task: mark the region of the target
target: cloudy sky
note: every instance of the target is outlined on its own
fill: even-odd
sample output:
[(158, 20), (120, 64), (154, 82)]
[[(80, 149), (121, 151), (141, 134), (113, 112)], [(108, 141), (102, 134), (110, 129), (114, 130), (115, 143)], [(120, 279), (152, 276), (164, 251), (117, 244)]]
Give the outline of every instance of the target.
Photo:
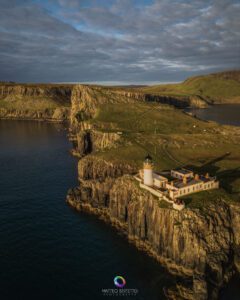
[(141, 83), (170, 82), (183, 80), (188, 76), (230, 69), (240, 68), (240, 2), (233, 0), (85, 0), (0, 0), (0, 80), (24, 82), (92, 82)]

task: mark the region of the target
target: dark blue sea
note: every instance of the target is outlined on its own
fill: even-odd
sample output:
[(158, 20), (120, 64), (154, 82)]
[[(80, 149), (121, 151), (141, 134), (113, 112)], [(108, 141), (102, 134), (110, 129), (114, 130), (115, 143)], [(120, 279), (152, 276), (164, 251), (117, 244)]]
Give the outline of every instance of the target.
[[(0, 121), (0, 300), (34, 300), (38, 299), (69, 300), (93, 300), (111, 298), (102, 295), (102, 289), (115, 289), (113, 280), (116, 275), (122, 275), (126, 280), (125, 288), (138, 290), (137, 296), (129, 297), (125, 296), (121, 299), (142, 299), (147, 300), (164, 299), (163, 287), (175, 284), (177, 280), (152, 259), (137, 250), (113, 229), (96, 218), (88, 215), (77, 213), (65, 203), (65, 198), (68, 188), (77, 185), (77, 161), (68, 153), (71, 146), (66, 137), (66, 131), (61, 125), (22, 121)], [(223, 299), (236, 299), (236, 282), (231, 289), (225, 292)]]
[(189, 108), (185, 111), (190, 112), (197, 117), (204, 120), (210, 121), (214, 121), (224, 125), (229, 125), (240, 126), (240, 104), (223, 104), (221, 105), (213, 105), (206, 108)]

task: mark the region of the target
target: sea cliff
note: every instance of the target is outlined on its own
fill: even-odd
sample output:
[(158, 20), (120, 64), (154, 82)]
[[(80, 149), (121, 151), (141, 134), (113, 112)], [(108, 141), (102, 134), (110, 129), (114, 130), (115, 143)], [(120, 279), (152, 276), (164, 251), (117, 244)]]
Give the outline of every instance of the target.
[[(173, 107), (182, 108), (190, 105), (205, 106), (205, 101), (199, 96), (162, 96), (131, 90), (80, 85), (70, 86), (46, 86), (2, 84), (0, 91), (0, 118), (41, 120), (62, 122), (69, 121), (69, 138), (73, 144), (72, 154), (79, 156), (78, 171), (79, 185), (70, 189), (66, 198), (69, 205), (78, 210), (94, 214), (115, 227), (140, 249), (152, 256), (173, 273), (186, 279), (187, 285), (179, 284), (165, 291), (169, 299), (217, 299), (220, 288), (229, 281), (235, 272), (240, 271), (240, 208), (238, 203), (227, 202), (220, 196), (214, 202), (209, 199), (202, 199), (203, 204), (199, 208), (188, 206), (181, 212), (176, 211), (169, 205), (140, 188), (133, 176), (139, 170), (139, 162), (145, 153), (151, 151), (156, 157), (161, 156), (159, 167), (174, 166), (179, 163), (175, 153), (179, 153), (183, 156), (182, 148), (186, 147), (187, 158), (191, 157), (197, 144), (198, 156), (203, 155), (204, 159), (212, 158), (212, 153), (222, 148), (232, 149), (232, 153), (219, 175), (226, 179), (225, 187), (237, 194), (238, 169), (230, 169), (230, 162), (234, 165), (238, 158), (239, 134), (235, 134), (231, 128), (219, 128), (214, 124), (200, 121), (182, 113)], [(220, 167), (214, 164), (229, 156), (230, 152), (224, 155), (219, 151), (222, 156), (218, 159), (214, 159), (212, 164), (208, 161), (205, 167), (217, 171)], [(172, 156), (170, 151), (172, 147), (175, 152)], [(236, 181), (236, 187), (231, 185)], [(210, 152), (205, 151), (209, 148)]]
[(125, 103), (126, 107), (131, 103), (143, 102), (147, 99), (135, 95), (108, 91), (101, 94), (98, 99), (97, 89), (77, 85), (73, 90), (70, 131), (74, 149), (73, 153), (81, 158), (78, 165), (79, 186), (69, 190), (66, 200), (74, 209), (97, 215), (101, 219), (115, 227), (140, 249), (146, 252), (157, 260), (171, 272), (186, 279), (189, 285), (180, 284), (166, 291), (168, 299), (217, 299), (219, 290), (230, 280), (234, 273), (240, 271), (240, 238), (239, 234), (240, 218), (240, 209), (239, 205), (227, 202), (220, 198), (199, 209), (187, 208), (180, 212), (175, 210), (169, 205), (139, 187), (139, 183), (135, 180), (133, 175), (138, 172), (138, 166), (133, 160), (128, 163), (124, 160), (110, 158), (106, 160), (106, 155), (101, 155), (106, 149), (118, 148), (123, 139), (122, 134), (115, 132), (105, 132), (91, 120), (98, 112), (98, 107), (113, 101), (116, 105), (120, 103)]
[[(0, 119), (15, 119), (42, 120), (59, 122), (71, 119), (72, 128), (74, 128), (75, 117), (78, 113), (78, 118), (87, 119), (95, 113), (97, 105), (104, 103), (130, 103), (134, 101), (147, 102), (155, 102), (169, 104), (179, 108), (184, 108), (189, 106), (198, 107), (204, 107), (208, 104), (198, 96), (177, 96), (157, 95), (144, 92), (140, 90), (130, 90), (118, 88), (105, 88), (98, 86), (89, 86), (65, 84), (66, 85), (56, 84), (28, 84), (6, 83), (0, 83)], [(84, 101), (77, 101), (84, 98)], [(71, 107), (71, 117), (70, 114), (70, 105)]]
[(61, 122), (69, 119), (71, 100), (71, 92), (72, 88), (71, 85), (65, 86), (61, 85), (41, 84), (20, 84), (2, 83), (0, 86), (0, 119), (15, 119), (48, 121)]
[(177, 293), (173, 293), (174, 297), (179, 294), (183, 299), (217, 299), (218, 289), (228, 282), (233, 274), (239, 267), (239, 251), (240, 247), (239, 232), (239, 221), (240, 211), (238, 207), (220, 201), (209, 206), (202, 210), (185, 209), (181, 212), (175, 211), (171, 207), (167, 207), (151, 194), (141, 189), (132, 175), (123, 175), (134, 173), (135, 169), (127, 165), (114, 164), (92, 157), (86, 157), (79, 161), (79, 186), (68, 191), (67, 202), (79, 211), (85, 211), (97, 215), (102, 219), (116, 227), (132, 242), (138, 247), (157, 259), (162, 264), (166, 266), (170, 272), (182, 275), (192, 280), (192, 288), (183, 293), (180, 287)]

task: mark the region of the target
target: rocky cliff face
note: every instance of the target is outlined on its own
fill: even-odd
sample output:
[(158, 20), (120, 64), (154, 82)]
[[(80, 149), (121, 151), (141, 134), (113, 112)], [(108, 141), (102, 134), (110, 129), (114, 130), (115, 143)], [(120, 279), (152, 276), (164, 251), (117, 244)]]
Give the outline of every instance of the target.
[(73, 88), (71, 102), (72, 100), (71, 117), (70, 116), (71, 123), (71, 127), (73, 131), (79, 131), (79, 122), (83, 122), (88, 119), (93, 117), (97, 111), (97, 107), (104, 104), (108, 103), (112, 103), (117, 105), (119, 103), (131, 103), (140, 101), (155, 102), (163, 103), (173, 105), (177, 107), (182, 108), (189, 106), (203, 107), (207, 103), (204, 100), (198, 97), (177, 97), (158, 95), (147, 94), (142, 92), (112, 89), (94, 86), (77, 85)]
[[(95, 86), (77, 85), (73, 86), (69, 85), (45, 85), (41, 84), (37, 85), (15, 84), (0, 84), (0, 118), (5, 118), (52, 120), (58, 121), (63, 120), (70, 119), (72, 131), (79, 131), (79, 121), (84, 122), (93, 116), (97, 111), (97, 106), (107, 103), (130, 103), (138, 101), (151, 101), (169, 104), (183, 108), (190, 105), (199, 107), (203, 107), (205, 104), (204, 100), (198, 98), (180, 97), (147, 94), (139, 91), (131, 91), (116, 89), (111, 89)], [(71, 106), (71, 111), (66, 109)]]
[(192, 96), (190, 97), (189, 98), (190, 105), (191, 107), (202, 108), (206, 108), (208, 105), (208, 101), (207, 103), (205, 99), (204, 101), (201, 97), (197, 96)]
[[(71, 113), (71, 117), (70, 119), (71, 123), (71, 127), (73, 131), (78, 131), (81, 123), (93, 117), (97, 110), (99, 106), (109, 103), (113, 103), (117, 105), (119, 103), (131, 103), (135, 101), (137, 97), (133, 97), (128, 93), (123, 92), (119, 92), (112, 90), (100, 87), (94, 86), (77, 85), (73, 88), (71, 102), (72, 100)], [(144, 98), (141, 94), (137, 99), (140, 101), (144, 101)]]
[(172, 299), (216, 299), (220, 287), (230, 279), (235, 270), (239, 269), (240, 263), (239, 249), (240, 245), (239, 224), (240, 213), (239, 208), (224, 202), (212, 204), (201, 210), (186, 209), (180, 212), (168, 208), (155, 197), (140, 188), (138, 183), (132, 175), (138, 171), (134, 163), (128, 164), (123, 162), (106, 160), (97, 155), (98, 150), (115, 147), (121, 140), (121, 135), (117, 133), (105, 132), (95, 127), (94, 123), (88, 122), (97, 112), (99, 106), (108, 103), (126, 103), (142, 101), (152, 101), (166, 103), (180, 107), (184, 107), (189, 105), (201, 107), (205, 106), (205, 102), (200, 97), (192, 97), (188, 99), (182, 99), (149, 95), (141, 93), (89, 87), (78, 85), (73, 90), (70, 128), (75, 146), (75, 154), (81, 157), (78, 166), (79, 186), (68, 191), (67, 202), (78, 210), (96, 214), (102, 219), (116, 227), (128, 237), (129, 241), (155, 258), (172, 272), (183, 276), (191, 282), (190, 286), (179, 285), (168, 291), (168, 297)]
[(38, 85), (0, 84), (0, 118), (9, 119), (18, 119), (41, 120), (55, 121), (58, 122), (64, 121), (69, 119), (70, 112), (71, 96), (72, 86), (50, 85)]
[(92, 155), (90, 155), (85, 157), (79, 161), (78, 168), (79, 180), (89, 180), (87, 179), (95, 180), (104, 181), (107, 177), (116, 178), (125, 174), (132, 174), (136, 173), (137, 168), (132, 165), (127, 164), (119, 161), (111, 162), (112, 161), (107, 161), (99, 157)]
[[(174, 97), (162, 96), (143, 94), (145, 93), (127, 91), (114, 89), (109, 89), (97, 86), (75, 85), (72, 92), (71, 103), (70, 124), (71, 138), (74, 143), (74, 148), (71, 152), (75, 155), (81, 157), (94, 151), (115, 147), (121, 139), (121, 133), (104, 132), (101, 128), (96, 128), (95, 125), (88, 121), (93, 118), (97, 112), (99, 107), (109, 103), (117, 105), (124, 102), (127, 106), (128, 103), (149, 102), (156, 102), (167, 103), (179, 107), (185, 107), (190, 105), (189, 99)], [(195, 105), (200, 104), (200, 99), (198, 103), (195, 98)], [(108, 124), (110, 130), (111, 124)]]
[[(12, 85), (0, 88), (0, 100), (10, 103), (19, 98), (22, 104), (25, 100), (43, 100), (61, 104), (57, 107), (51, 108), (28, 109), (23, 105), (21, 109), (0, 107), (0, 118), (13, 118), (51, 120), (61, 121), (70, 118), (70, 137), (74, 145), (73, 153), (81, 157), (78, 166), (79, 186), (68, 191), (67, 202), (78, 210), (83, 210), (97, 215), (102, 219), (110, 223), (126, 235), (130, 241), (166, 266), (171, 272), (180, 274), (188, 279), (191, 283), (191, 287), (178, 286), (174, 289), (168, 291), (170, 299), (216, 299), (218, 288), (228, 281), (235, 269), (240, 270), (240, 208), (226, 203), (212, 204), (202, 210), (194, 210), (186, 209), (181, 212), (166, 207), (156, 198), (139, 187), (132, 175), (138, 171), (133, 161), (130, 165), (120, 161), (103, 160), (97, 152), (104, 149), (116, 147), (122, 138), (120, 133), (104, 132), (89, 121), (97, 112), (98, 106), (108, 103), (130, 103), (140, 101), (153, 101), (171, 104), (181, 108), (189, 105), (202, 106), (204, 101), (199, 98), (184, 98), (150, 95), (134, 92), (77, 85), (71, 90), (60, 90), (55, 87), (50, 89)], [(65, 106), (71, 98), (71, 109)]]
[(132, 91), (131, 92), (122, 90), (117, 90), (113, 93), (119, 96), (123, 96), (125, 97), (134, 99), (139, 101), (156, 102), (165, 104), (169, 104), (179, 108), (184, 108), (192, 104), (190, 98), (188, 97), (178, 96), (172, 97), (174, 96), (161, 95), (145, 93), (136, 92)]
[(239, 231), (240, 223), (240, 207), (238, 207), (234, 205), (230, 205), (231, 223), (232, 226), (231, 227), (233, 234), (234, 242), (233, 240), (234, 250), (234, 263), (239, 273), (240, 271), (240, 229)]
[(119, 141), (121, 137), (119, 134), (115, 133), (104, 132), (89, 129), (85, 130), (82, 130), (76, 133), (75, 138), (72, 139), (75, 143), (74, 152), (77, 156), (81, 157), (94, 151), (102, 150), (104, 149), (113, 148), (117, 146), (117, 142)]
[(0, 118), (3, 119), (7, 119), (28, 120), (35, 120), (46, 121), (59, 122), (66, 121), (69, 119), (70, 109), (66, 108), (45, 109), (41, 110), (17, 109), (12, 109), (0, 108)]
[(58, 99), (58, 101), (63, 101), (65, 104), (66, 102), (70, 103), (71, 97), (71, 92), (72, 88), (69, 86), (65, 86), (57, 85), (59, 86), (49, 85), (40, 85), (42, 84), (36, 85), (31, 85), (9, 84), (1, 84), (0, 87), (0, 98), (3, 99), (3, 98), (8, 96), (17, 97), (22, 96), (37, 97), (41, 96), (41, 97)]
[[(96, 215), (115, 226), (125, 234), (131, 242), (154, 257), (161, 263), (167, 266), (169, 271), (183, 275), (192, 280), (192, 288), (187, 290), (179, 287), (177, 293), (183, 299), (216, 299), (218, 288), (228, 281), (237, 266), (239, 269), (239, 255), (237, 250), (240, 246), (239, 235), (239, 213), (234, 206), (230, 206), (223, 202), (218, 205), (213, 204), (202, 211), (186, 209), (181, 212), (176, 211), (170, 208), (162, 208), (159, 200), (147, 192), (141, 189), (133, 177), (125, 174), (136, 171), (131, 166), (116, 166), (93, 157), (85, 157), (79, 164), (79, 172), (80, 186), (69, 191), (67, 198), (67, 202), (78, 210), (87, 211)], [(176, 292), (169, 291), (169, 297), (174, 299)]]

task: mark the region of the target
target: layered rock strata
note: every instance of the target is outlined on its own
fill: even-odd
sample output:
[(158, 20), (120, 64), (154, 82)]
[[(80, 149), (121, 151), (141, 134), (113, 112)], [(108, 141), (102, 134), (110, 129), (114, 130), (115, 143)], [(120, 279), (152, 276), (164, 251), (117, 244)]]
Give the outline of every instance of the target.
[(79, 211), (85, 211), (97, 215), (102, 219), (116, 227), (128, 237), (129, 241), (134, 243), (138, 247), (157, 259), (162, 264), (166, 266), (170, 272), (182, 275), (192, 280), (192, 288), (184, 294), (180, 287), (178, 291), (183, 299), (217, 299), (217, 293), (219, 288), (229, 281), (235, 270), (239, 268), (239, 221), (239, 215), (234, 206), (230, 206), (223, 202), (213, 204), (201, 211), (197, 210), (186, 209), (181, 212), (168, 208), (163, 208), (159, 200), (149, 193), (139, 188), (138, 184), (132, 176), (123, 174), (134, 172), (130, 166), (117, 166), (97, 159), (85, 157), (83, 162), (79, 161), (79, 172), (80, 186), (69, 190), (67, 197), (67, 202)]
[(44, 85), (8, 84), (0, 84), (0, 119), (16, 119), (50, 121), (60, 122), (68, 120), (70, 115), (71, 96), (72, 86), (50, 85)]
[[(81, 158), (78, 165), (79, 186), (68, 191), (67, 202), (78, 211), (84, 211), (95, 215), (114, 226), (139, 248), (155, 258), (171, 272), (182, 276), (190, 282), (190, 286), (178, 285), (167, 291), (168, 297), (172, 299), (217, 299), (219, 288), (225, 284), (239, 268), (239, 255), (240, 237), (238, 233), (240, 224), (239, 220), (240, 216), (239, 208), (219, 200), (202, 209), (186, 209), (180, 212), (173, 209), (146, 191), (139, 188), (139, 183), (133, 178), (138, 169), (132, 161), (131, 164), (112, 160), (106, 160), (97, 155), (99, 149), (115, 147), (122, 137), (117, 134), (105, 133), (97, 130), (92, 122), (88, 122), (97, 112), (98, 106), (107, 103), (117, 103), (121, 101), (127, 103), (133, 101), (147, 101), (145, 96), (141, 94), (106, 90), (98, 94), (98, 86), (94, 89), (82, 86), (76, 86), (73, 91), (71, 118), (71, 131), (74, 137), (75, 150)], [(202, 105), (202, 99), (198, 98), (190, 100), (197, 105)], [(152, 102), (158, 99), (147, 99)]]

